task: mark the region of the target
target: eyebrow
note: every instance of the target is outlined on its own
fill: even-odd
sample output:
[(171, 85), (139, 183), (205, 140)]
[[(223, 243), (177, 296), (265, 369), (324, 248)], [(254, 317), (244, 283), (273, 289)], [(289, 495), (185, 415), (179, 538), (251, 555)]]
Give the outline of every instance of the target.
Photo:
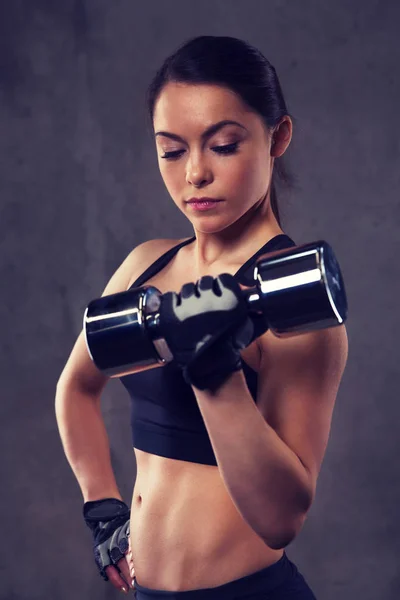
[[(237, 122), (232, 120), (222, 120), (208, 127), (201, 135), (201, 139), (205, 140), (211, 136), (222, 128), (227, 125), (236, 125), (246, 130), (244, 126)], [(159, 136), (163, 136), (177, 141), (184, 142), (186, 141), (183, 138), (175, 134), (169, 132), (163, 131), (159, 131), (155, 133), (155, 137)]]

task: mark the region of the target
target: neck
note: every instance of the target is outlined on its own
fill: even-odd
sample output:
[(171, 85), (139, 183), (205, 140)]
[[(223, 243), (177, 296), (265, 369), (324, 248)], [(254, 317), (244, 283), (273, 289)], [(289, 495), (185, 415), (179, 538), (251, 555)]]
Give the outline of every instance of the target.
[(265, 196), (233, 224), (219, 232), (207, 233), (195, 230), (196, 240), (191, 245), (193, 265), (197, 273), (219, 264), (242, 264), (255, 252), (271, 238), (283, 232), (276, 220), (271, 208), (268, 191), (268, 196)]

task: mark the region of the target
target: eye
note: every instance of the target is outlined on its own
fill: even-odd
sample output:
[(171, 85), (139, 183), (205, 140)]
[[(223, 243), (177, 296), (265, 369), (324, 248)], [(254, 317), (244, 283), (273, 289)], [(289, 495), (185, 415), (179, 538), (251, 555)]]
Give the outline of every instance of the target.
[[(231, 144), (220, 146), (216, 146), (211, 149), (218, 154), (233, 154), (237, 152), (237, 148), (240, 142), (236, 142)], [(184, 151), (183, 149), (178, 151), (170, 152), (166, 152), (161, 158), (169, 160), (173, 160), (179, 157)]]
[(222, 154), (231, 154), (236, 153), (239, 142), (235, 142), (227, 145), (221, 146), (219, 146), (212, 148), (215, 152)]

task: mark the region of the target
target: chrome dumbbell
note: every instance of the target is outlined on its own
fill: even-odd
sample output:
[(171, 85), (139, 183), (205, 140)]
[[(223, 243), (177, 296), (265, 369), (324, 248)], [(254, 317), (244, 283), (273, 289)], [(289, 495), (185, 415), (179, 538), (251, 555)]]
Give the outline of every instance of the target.
[[(254, 287), (242, 289), (249, 311), (264, 313), (270, 332), (279, 337), (295, 336), (308, 331), (342, 325), (347, 317), (347, 300), (341, 270), (330, 245), (323, 240), (265, 254), (257, 259), (254, 270)], [(83, 324), (88, 351), (97, 368), (110, 377), (119, 377), (147, 369), (162, 366), (174, 359), (160, 332), (160, 308), (162, 300), (162, 293), (155, 286), (143, 286), (92, 300), (85, 310)]]

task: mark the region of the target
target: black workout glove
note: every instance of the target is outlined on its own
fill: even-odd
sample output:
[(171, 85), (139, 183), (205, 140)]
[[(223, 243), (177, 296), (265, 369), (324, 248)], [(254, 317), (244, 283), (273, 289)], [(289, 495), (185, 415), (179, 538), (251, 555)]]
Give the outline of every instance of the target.
[(93, 535), (93, 546), (95, 562), (104, 580), (108, 582), (108, 577), (104, 569), (109, 565), (116, 566), (119, 560), (124, 557), (129, 547), (129, 537), (130, 511), (127, 505), (123, 502), (114, 498), (107, 498), (101, 500), (85, 502), (83, 508), (83, 516), (86, 523), (91, 530)]
[(208, 389), (215, 391), (233, 372), (242, 369), (240, 350), (246, 347), (268, 327), (264, 318), (256, 317), (254, 320), (250, 314), (240, 286), (232, 275), (224, 273), (217, 277), (205, 276), (195, 283), (188, 283), (183, 286), (178, 294), (171, 292), (162, 295), (160, 310), (160, 330), (170, 349), (176, 362), (181, 366), (185, 380), (199, 389)]

